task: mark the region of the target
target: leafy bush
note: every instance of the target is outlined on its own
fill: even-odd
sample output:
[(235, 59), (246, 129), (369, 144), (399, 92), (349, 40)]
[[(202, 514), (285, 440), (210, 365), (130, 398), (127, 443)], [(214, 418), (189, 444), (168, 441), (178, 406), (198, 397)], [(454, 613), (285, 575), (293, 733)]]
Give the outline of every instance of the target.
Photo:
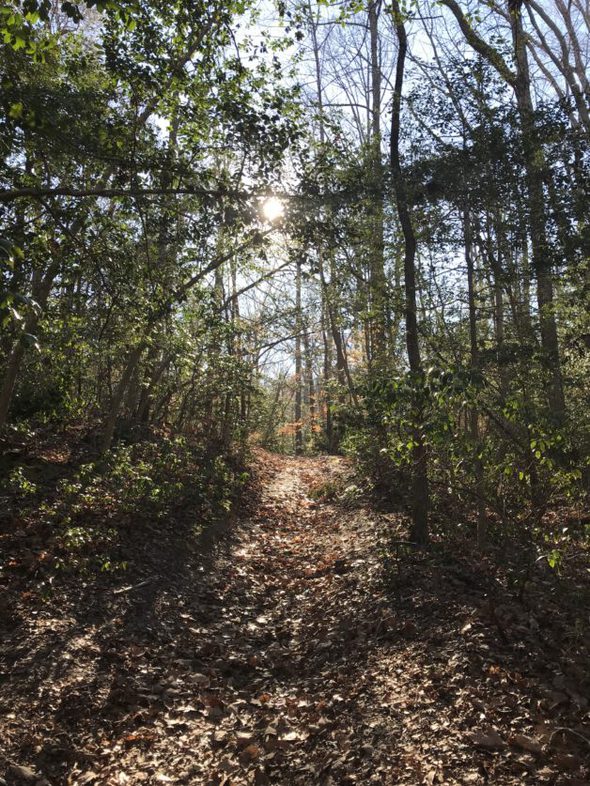
[[(499, 532), (520, 537), (533, 524), (538, 526), (544, 511), (550, 506), (581, 503), (584, 498), (584, 463), (579, 461), (578, 434), (552, 422), (514, 390), (500, 407), (493, 390), (480, 374), (460, 368), (452, 369), (431, 368), (422, 378), (414, 378), (408, 374), (395, 378), (373, 381), (362, 390), (364, 413), (348, 419), (342, 448), (355, 459), (361, 474), (370, 479), (377, 494), (390, 504), (405, 506), (412, 466), (412, 451), (415, 429), (419, 427), (429, 455), (429, 479), (435, 508), (455, 510), (454, 525), (461, 526), (468, 521), (479, 499), (486, 509), (493, 530), (496, 524)], [(475, 412), (477, 429), (472, 429)]]
[[(12, 472), (7, 489), (14, 497), (28, 502), (27, 516), (44, 529), (50, 528), (55, 549), (55, 568), (87, 572), (124, 570), (134, 559), (134, 545), (148, 529), (163, 537), (166, 531), (171, 537), (196, 536), (206, 527), (227, 515), (247, 477), (240, 465), (229, 456), (209, 455), (202, 448), (184, 438), (159, 435), (157, 440), (117, 446), (105, 460), (82, 464), (71, 474), (59, 480), (54, 490), (40, 493), (19, 467)], [(178, 520), (182, 521), (183, 531), (173, 532)]]

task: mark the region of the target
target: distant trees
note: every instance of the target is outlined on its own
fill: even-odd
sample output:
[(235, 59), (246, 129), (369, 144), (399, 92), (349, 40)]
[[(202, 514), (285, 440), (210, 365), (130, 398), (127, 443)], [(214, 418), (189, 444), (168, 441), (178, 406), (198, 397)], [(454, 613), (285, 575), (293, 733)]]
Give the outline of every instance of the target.
[[(428, 486), (435, 506), (447, 492), (473, 508), (478, 541), (484, 546), (490, 522), (533, 506), (539, 516), (552, 495), (578, 494), (588, 460), (588, 419), (578, 410), (580, 377), (572, 367), (571, 318), (587, 312), (588, 290), (574, 271), (587, 270), (587, 234), (577, 198), (588, 191), (587, 94), (581, 42), (588, 40), (588, 21), (581, 7), (557, 8), (552, 18), (545, 9), (517, 3), (494, 8), (483, 20), (466, 5), (444, 0), (442, 4), (405, 9), (375, 2), (344, 9), (329, 5), (323, 15), (306, 6), (316, 95), (310, 94), (310, 111), (320, 110), (319, 152), (304, 168), (303, 187), (348, 192), (347, 200), (326, 206), (322, 220), (307, 229), (309, 247), (320, 252), (323, 287), (328, 306), (318, 317), (339, 330), (325, 329), (324, 365), (340, 383), (334, 410), (341, 446), (355, 454), (393, 498), (402, 490), (413, 513), (412, 539), (427, 540)], [(422, 38), (417, 51), (406, 51), (408, 26)], [(578, 341), (575, 364), (589, 362)], [(577, 291), (581, 308), (568, 306)], [(390, 134), (382, 133), (392, 119)]]
[[(269, 447), (350, 452), (382, 492), (412, 513), (412, 541), (427, 542), (431, 513), (448, 501), (467, 510), (481, 546), (500, 523), (529, 530), (553, 500), (580, 499), (590, 474), (588, 417), (590, 233), (587, 217), (589, 162), (588, 13), (579, 1), (485, 6), (449, 0), (406, 7), (383, 0), (344, 3), (280, 2), (270, 21), (248, 3), (191, 3), (12, 4), (15, 13), (4, 17), (0, 110), (1, 336), (0, 426), (5, 435), (33, 420), (83, 420), (103, 454), (117, 440), (160, 428), (196, 433), (215, 453), (254, 433)], [(277, 189), (286, 201), (285, 217), (272, 223), (260, 211), (262, 196)]]

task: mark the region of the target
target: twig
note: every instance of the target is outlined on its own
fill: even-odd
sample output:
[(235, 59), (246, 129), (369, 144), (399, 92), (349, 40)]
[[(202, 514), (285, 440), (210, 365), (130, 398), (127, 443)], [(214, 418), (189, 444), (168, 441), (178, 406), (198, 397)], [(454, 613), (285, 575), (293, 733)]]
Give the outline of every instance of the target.
[(129, 592), (142, 587), (150, 583), (160, 577), (158, 575), (154, 575), (142, 581), (135, 585), (131, 585), (115, 590), (114, 590), (113, 594), (117, 595)]
[(580, 733), (568, 727), (557, 727), (552, 733), (550, 737), (548, 742), (549, 746), (551, 746), (556, 735), (562, 732), (567, 732), (583, 741), (590, 747), (590, 739), (586, 737)]

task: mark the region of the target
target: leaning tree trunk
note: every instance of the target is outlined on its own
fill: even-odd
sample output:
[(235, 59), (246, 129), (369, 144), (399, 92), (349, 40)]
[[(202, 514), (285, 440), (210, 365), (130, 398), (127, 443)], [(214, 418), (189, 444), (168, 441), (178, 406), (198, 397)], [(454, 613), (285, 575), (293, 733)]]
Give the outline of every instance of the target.
[(111, 447), (119, 414), (123, 400), (129, 384), (139, 364), (140, 359), (147, 345), (147, 342), (142, 342), (130, 350), (122, 375), (114, 390), (109, 410), (104, 426), (100, 447), (101, 454), (108, 452)]

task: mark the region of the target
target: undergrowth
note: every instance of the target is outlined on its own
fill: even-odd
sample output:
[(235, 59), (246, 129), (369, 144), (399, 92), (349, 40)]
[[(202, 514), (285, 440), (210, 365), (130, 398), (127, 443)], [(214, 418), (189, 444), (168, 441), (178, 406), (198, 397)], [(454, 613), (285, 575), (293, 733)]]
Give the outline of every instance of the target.
[(5, 546), (0, 562), (0, 574), (13, 569), (36, 571), (47, 589), (64, 574), (93, 574), (125, 571), (132, 567), (141, 543), (148, 534), (157, 549), (158, 537), (196, 538), (211, 525), (228, 516), (248, 476), (240, 462), (230, 455), (215, 454), (202, 445), (185, 438), (159, 434), (140, 442), (118, 445), (106, 458), (61, 464), (34, 457), (6, 472), (0, 484), (0, 495), (6, 508), (2, 522)]

